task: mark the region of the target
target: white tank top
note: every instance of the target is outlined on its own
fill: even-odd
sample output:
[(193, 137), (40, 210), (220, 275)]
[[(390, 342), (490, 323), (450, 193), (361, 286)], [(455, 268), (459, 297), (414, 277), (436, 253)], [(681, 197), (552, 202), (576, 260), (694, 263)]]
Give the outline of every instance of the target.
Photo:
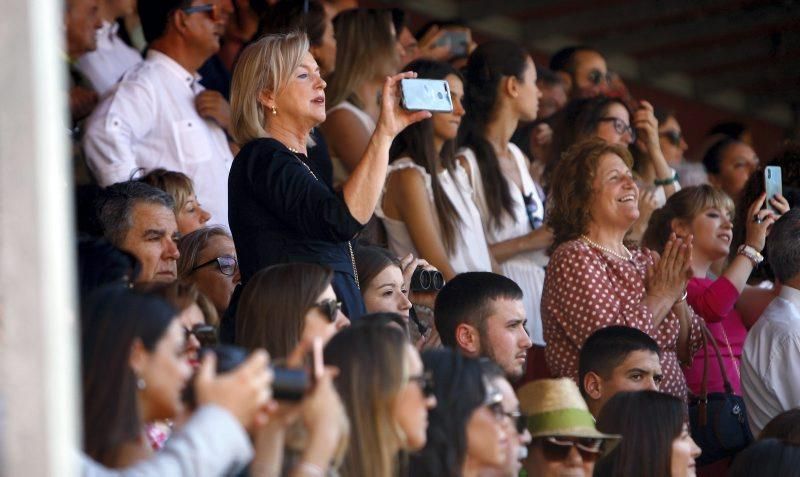
[[(346, 110), (355, 115), (366, 131), (368, 135), (372, 135), (376, 127), (376, 122), (371, 116), (348, 101), (343, 101), (327, 111), (327, 115), (338, 110)], [(333, 183), (334, 187), (338, 187), (349, 177), (349, 173), (347, 169), (343, 164), (339, 158), (331, 154), (331, 159), (333, 167)]]

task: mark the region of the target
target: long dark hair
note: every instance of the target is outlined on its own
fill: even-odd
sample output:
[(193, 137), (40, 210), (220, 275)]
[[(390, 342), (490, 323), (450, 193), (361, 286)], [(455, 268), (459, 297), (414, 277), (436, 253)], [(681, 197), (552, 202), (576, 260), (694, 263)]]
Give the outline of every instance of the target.
[(375, 245), (365, 244), (359, 244), (355, 251), (355, 260), (362, 292), (368, 288), (377, 275), (390, 266), (394, 266), (402, 270), (400, 260), (387, 249)]
[(298, 345), (305, 325), (305, 314), (316, 302), (318, 298), (332, 282), (333, 272), (328, 268), (314, 263), (289, 263), (270, 266), (257, 272), (249, 281), (242, 292), (238, 305), (235, 322), (236, 328), (235, 338), (236, 344), (250, 350), (265, 348), (273, 358), (284, 358)]
[(96, 461), (107, 466), (113, 466), (123, 443), (136, 441), (141, 435), (143, 423), (138, 408), (136, 378), (129, 361), (133, 343), (139, 339), (145, 349), (152, 352), (177, 314), (176, 310), (161, 298), (114, 285), (98, 288), (84, 303), (81, 318), (82, 329), (81, 350), (83, 405), (84, 451)]
[(770, 438), (757, 441), (739, 454), (735, 459), (728, 473), (728, 477), (747, 477), (755, 475), (790, 477), (800, 477), (800, 446), (784, 440)]
[(426, 446), (420, 451), (411, 455), (409, 475), (417, 477), (460, 477), (467, 452), (467, 425), (472, 413), (485, 402), (486, 392), (481, 366), (477, 359), (465, 357), (451, 348), (443, 348), (424, 352), (422, 356), (425, 370), (432, 372), (437, 406), (429, 412), (429, 423)]
[[(433, 193), (434, 204), (438, 218), (442, 241), (446, 250), (450, 253), (454, 250), (456, 242), (456, 234), (461, 218), (442, 188), (437, 172), (439, 163), (452, 175), (455, 168), (455, 140), (445, 141), (440, 152), (436, 151), (434, 145), (434, 131), (432, 119), (427, 119), (410, 126), (396, 136), (391, 146), (389, 156), (391, 162), (402, 157), (409, 157), (418, 165), (424, 168), (431, 177), (431, 185)], [(419, 78), (444, 80), (447, 76), (452, 75), (458, 77), (463, 83), (463, 76), (449, 64), (427, 60), (416, 60), (407, 65), (402, 71), (415, 71)]]
[(597, 428), (600, 432), (623, 435), (622, 441), (610, 454), (599, 461), (595, 469), (595, 476), (612, 477), (622, 477), (634, 475), (642, 477), (671, 477), (671, 463), (672, 443), (680, 435), (688, 417), (685, 403), (677, 397), (655, 391), (620, 392), (611, 398), (604, 406), (597, 421)]
[(513, 201), (509, 187), (501, 171), (497, 155), (491, 143), (485, 138), (486, 128), (492, 118), (498, 98), (498, 87), (504, 77), (514, 76), (521, 81), (525, 72), (529, 55), (525, 50), (514, 42), (503, 40), (483, 42), (469, 57), (465, 72), (465, 88), (464, 105), (466, 113), (459, 132), (459, 145), (473, 149), (480, 170), (489, 214), (489, 223), (496, 228), (500, 226), (502, 216), (506, 213), (513, 218)]
[(575, 144), (595, 135), (596, 130), (602, 118), (607, 116), (609, 108), (612, 104), (618, 104), (624, 107), (630, 113), (628, 106), (620, 99), (601, 95), (590, 98), (584, 98), (572, 100), (560, 111), (554, 115), (553, 124), (553, 141), (548, 152), (549, 157), (546, 163), (543, 179), (546, 190), (550, 189), (550, 182), (557, 166), (563, 156), (569, 148)]

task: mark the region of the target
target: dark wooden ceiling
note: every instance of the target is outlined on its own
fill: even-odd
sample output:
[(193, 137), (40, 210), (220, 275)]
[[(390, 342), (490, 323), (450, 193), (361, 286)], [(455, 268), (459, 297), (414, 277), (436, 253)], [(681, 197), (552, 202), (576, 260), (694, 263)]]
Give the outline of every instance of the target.
[(545, 57), (561, 47), (577, 43), (592, 45), (605, 54), (612, 69), (618, 69), (625, 79), (661, 87), (681, 95), (773, 121), (785, 127), (797, 127), (800, 108), (800, 0), (604, 0), (407, 0), (388, 2), (432, 18), (461, 18), (478, 32), (514, 39)]

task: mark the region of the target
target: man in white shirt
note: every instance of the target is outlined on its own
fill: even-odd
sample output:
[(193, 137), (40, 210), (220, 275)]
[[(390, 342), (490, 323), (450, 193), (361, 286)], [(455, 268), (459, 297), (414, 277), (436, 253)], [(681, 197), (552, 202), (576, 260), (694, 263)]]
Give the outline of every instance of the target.
[(76, 67), (85, 77), (89, 79), (98, 95), (103, 96), (118, 82), (126, 71), (142, 61), (141, 54), (122, 40), (117, 33), (119, 25), (116, 21), (120, 17), (130, 14), (134, 8), (134, 0), (102, 0), (98, 3), (102, 26), (96, 31), (96, 49), (81, 56), (76, 63)]
[(792, 209), (774, 223), (767, 241), (769, 263), (777, 279), (782, 285), (780, 295), (771, 302), (757, 322), (749, 331), (743, 348), (741, 374), (743, 394), (752, 432), (756, 437), (771, 419), (784, 411), (800, 407), (800, 375), (798, 371), (800, 364), (800, 209)]
[(219, 93), (205, 90), (199, 83), (198, 68), (218, 50), (226, 21), (224, 10), (216, 3), (224, 0), (193, 0), (187, 6), (184, 0), (138, 0), (138, 9), (149, 50), (144, 61), (126, 73), (116, 89), (101, 102), (88, 121), (84, 144), (89, 166), (99, 184), (104, 187), (114, 183), (129, 180), (140, 168), (146, 172), (158, 167), (183, 173), (192, 178), (196, 194), (212, 215), (210, 222), (227, 226), (227, 177), (233, 157), (225, 133), (230, 121), (230, 107)]

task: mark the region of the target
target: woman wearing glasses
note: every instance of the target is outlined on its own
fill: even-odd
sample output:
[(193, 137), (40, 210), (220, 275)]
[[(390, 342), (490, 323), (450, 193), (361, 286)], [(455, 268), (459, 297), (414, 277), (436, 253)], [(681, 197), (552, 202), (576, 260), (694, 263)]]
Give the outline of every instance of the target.
[(265, 348), (273, 359), (284, 358), (302, 341), (308, 341), (318, 337), (327, 342), (337, 331), (349, 325), (349, 321), (339, 308), (339, 303), (332, 287), (333, 273), (330, 269), (316, 264), (296, 263), (271, 266), (256, 273), (243, 289), (236, 316), (236, 344), (249, 349)]
[(675, 397), (654, 391), (622, 392), (611, 398), (604, 406), (597, 421), (597, 428), (604, 432), (621, 435), (623, 439), (618, 447), (597, 463), (594, 475), (600, 477), (621, 477), (634, 475), (654, 477), (692, 477), (696, 475), (695, 459), (700, 456), (701, 450), (692, 439), (688, 426), (688, 419), (685, 403)]
[(422, 450), (411, 456), (409, 475), (417, 477), (475, 477), (484, 469), (504, 469), (511, 442), (506, 424), (502, 393), (485, 377), (478, 359), (465, 357), (452, 349), (445, 348), (424, 352), (423, 357), (424, 368), (432, 374), (434, 395), (437, 401), (437, 407), (430, 411), (427, 442)]
[(350, 441), (340, 472), (343, 477), (390, 477), (412, 475), (405, 472), (403, 454), (421, 449), (426, 443), (429, 411), (437, 405), (429, 375), (425, 373), (419, 354), (399, 327), (364, 320), (334, 336), (325, 348), (325, 363), (340, 369), (335, 384), (344, 404), (351, 424)]
[(230, 235), (224, 228), (216, 226), (201, 228), (182, 237), (178, 243), (178, 247), (180, 255), (177, 262), (178, 278), (183, 281), (196, 285), (199, 291), (210, 299), (219, 317), (224, 315), (229, 305), (235, 287), (241, 280), (234, 243)]
[(374, 212), (386, 176), (389, 148), (394, 137), (409, 124), (430, 117), (430, 112), (411, 113), (401, 109), (399, 103), (399, 80), (413, 77), (414, 73), (405, 73), (386, 78), (382, 91), (381, 109), (376, 128), (361, 159), (338, 193), (320, 179), (320, 170), (307, 157), (307, 145), (311, 129), (326, 120), (325, 82), (321, 77), (317, 63), (309, 52), (309, 41), (303, 33), (268, 35), (247, 47), (241, 54), (234, 73), (231, 106), (234, 138), (243, 146), (233, 163), (229, 177), (229, 220), (240, 262), (243, 284), (247, 283), (259, 270), (269, 265), (294, 262), (320, 263), (334, 270), (333, 286), (348, 315), (358, 319), (365, 311), (360, 293), (351, 241), (362, 229)]

